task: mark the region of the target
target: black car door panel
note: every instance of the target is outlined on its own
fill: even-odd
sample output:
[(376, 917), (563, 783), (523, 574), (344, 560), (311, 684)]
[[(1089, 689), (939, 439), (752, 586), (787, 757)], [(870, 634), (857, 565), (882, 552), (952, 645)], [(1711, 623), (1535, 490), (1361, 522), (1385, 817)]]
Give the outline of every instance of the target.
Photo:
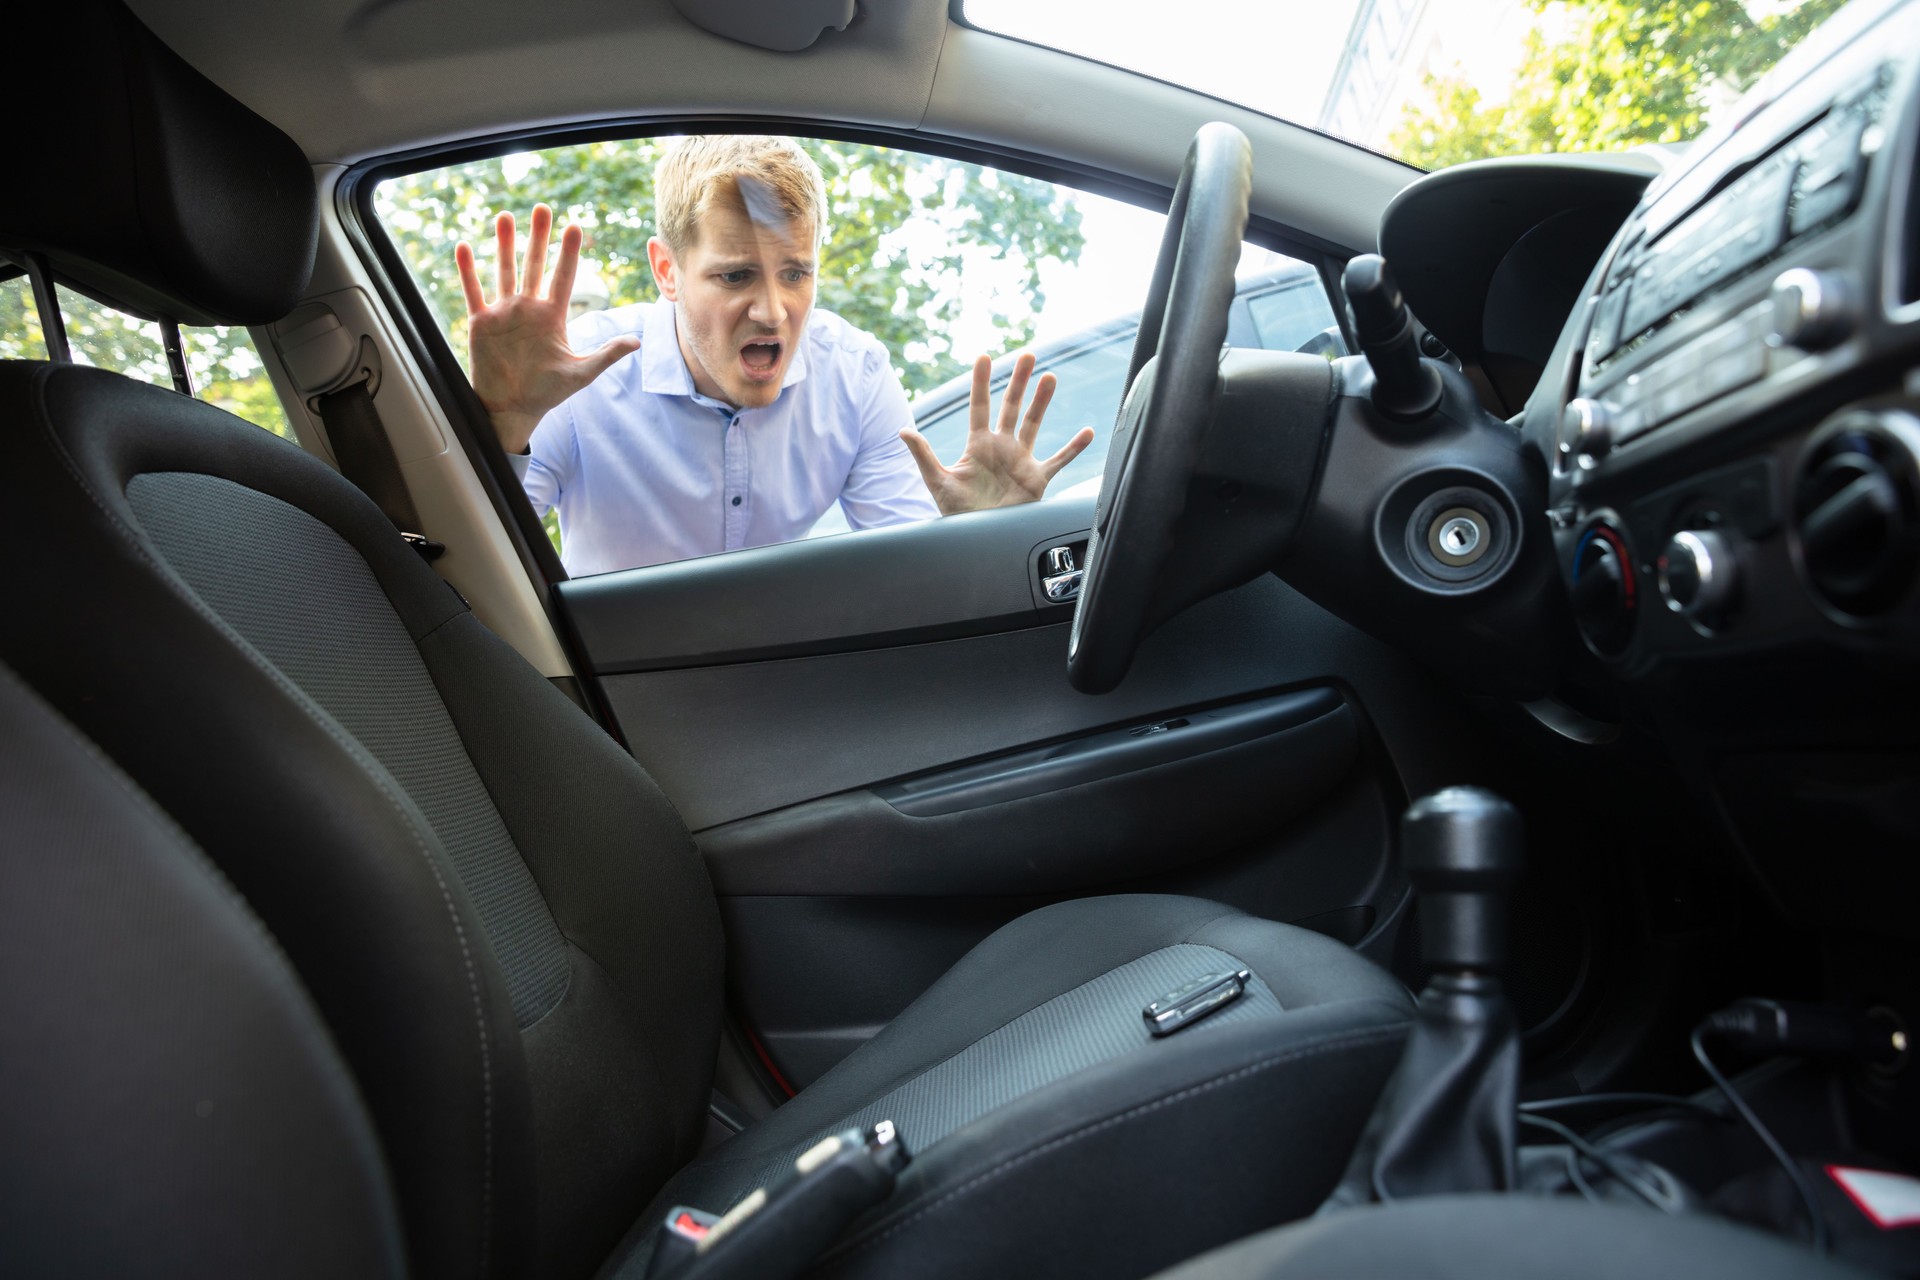
[[(994, 801), (983, 798), (992, 786), (1029, 783), (1019, 773), (1045, 771), (1033, 758), (1131, 735), (1131, 729), (1112, 730), (990, 761), (983, 779), (980, 766), (943, 772), (891, 786), (850, 791), (703, 831), (698, 840), (722, 895), (963, 895), (1073, 892), (1177, 868), (1241, 845), (1311, 810), (1355, 768), (1360, 750), (1356, 719), (1335, 691), (1322, 689), (1261, 699), (1281, 707), (1261, 733), (1214, 748), (1179, 746), (1180, 729), (1165, 731), (1171, 749), (1161, 762), (1119, 772), (1125, 760), (1100, 761), (1114, 771)], [(900, 808), (903, 788), (957, 777), (963, 781), (934, 795), (952, 801), (964, 786), (983, 802), (945, 812), (913, 814)], [(1195, 720), (1241, 710), (1229, 707), (1168, 718)]]
[(1201, 893), (1356, 939), (1396, 904), (1404, 887), (1390, 869), (1387, 816), (1400, 798), (1395, 768), (1369, 712), (1370, 695), (1419, 720), (1406, 663), (1268, 575), (1177, 615), (1146, 641), (1121, 688), (1103, 697), (1078, 694), (1064, 679), (1069, 607), (1048, 602), (1038, 584), (1045, 549), (1085, 539), (1093, 499), (1077, 498), (743, 552), (561, 583), (561, 608), (633, 753), (680, 807), (707, 860), (729, 922), (733, 997), (783, 1071), (804, 1084), (882, 1023), (978, 938), (1029, 905), (1069, 895), (1142, 889)]

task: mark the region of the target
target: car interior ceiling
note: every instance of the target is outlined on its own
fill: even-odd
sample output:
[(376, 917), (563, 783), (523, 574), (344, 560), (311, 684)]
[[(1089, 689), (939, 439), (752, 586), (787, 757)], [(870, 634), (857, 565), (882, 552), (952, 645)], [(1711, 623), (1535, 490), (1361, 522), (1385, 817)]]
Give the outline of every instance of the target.
[[(0, 217), (0, 282), (31, 290), (49, 358), (0, 361), (0, 534), (15, 543), (0, 653), (0, 1248), (9, 1275), (830, 1276), (1920, 1275), (1920, 1116), (1907, 1039), (1920, 1006), (1912, 861), (1920, 837), (1920, 0), (1856, 0), (1683, 157), (1570, 155), (1466, 164), (1431, 174), (1201, 94), (972, 28), (943, 0), (788, 7), (650, 0), (623, 20), (568, 11), (525, 77), (482, 75), (519, 51), (518, 10), (489, 0), (453, 31), (430, 6), (77, 0), (43, 19), (90, 59), (27, 62), (24, 92), (73, 105), (21, 144)], [(1100, 494), (570, 579), (371, 201), (383, 177), (553, 140), (698, 129), (808, 130), (1005, 165), (1169, 210)], [(63, 349), (62, 291), (160, 325), (247, 325), (289, 416), (291, 443), (172, 389), (80, 364)], [(1295, 254), (1336, 299), (1347, 356), (1227, 345), (1234, 265), (1248, 240)]]

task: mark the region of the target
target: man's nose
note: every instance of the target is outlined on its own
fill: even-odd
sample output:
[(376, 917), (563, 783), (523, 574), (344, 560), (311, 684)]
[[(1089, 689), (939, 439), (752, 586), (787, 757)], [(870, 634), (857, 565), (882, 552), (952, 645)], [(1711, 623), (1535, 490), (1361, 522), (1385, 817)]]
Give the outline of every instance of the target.
[(749, 319), (755, 323), (771, 328), (776, 328), (783, 324), (787, 316), (787, 307), (776, 278), (763, 277), (750, 303)]

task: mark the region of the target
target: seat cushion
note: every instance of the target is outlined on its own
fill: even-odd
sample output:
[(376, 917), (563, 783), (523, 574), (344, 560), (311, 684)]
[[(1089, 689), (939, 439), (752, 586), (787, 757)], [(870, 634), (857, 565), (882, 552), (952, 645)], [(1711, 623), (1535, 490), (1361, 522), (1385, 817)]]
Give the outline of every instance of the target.
[[(1308, 1212), (1327, 1195), (1398, 1052), (1413, 1003), (1395, 979), (1339, 942), (1199, 899), (1161, 896), (1115, 896), (1062, 903), (1024, 916), (989, 937), (873, 1039), (771, 1116), (697, 1160), (667, 1185), (608, 1268), (623, 1278), (642, 1274), (654, 1225), (677, 1203), (720, 1212), (775, 1176), (821, 1135), (890, 1118), (915, 1157), (889, 1201), (858, 1222), (821, 1265), (831, 1275), (977, 1275), (990, 1266), (1017, 1266), (1022, 1274), (1118, 1276), (1143, 1274), (1219, 1241)], [(1244, 967), (1254, 975), (1246, 994), (1217, 1013), (1156, 1041), (1140, 1015), (1144, 1005), (1201, 973)]]
[(1391, 1277), (1401, 1280), (1515, 1280), (1549, 1277), (1559, 1280), (1861, 1280), (1869, 1273), (1817, 1255), (1805, 1246), (1707, 1216), (1668, 1217), (1646, 1209), (1538, 1197), (1481, 1195), (1426, 1198), (1354, 1209), (1258, 1235), (1165, 1272), (1158, 1280), (1331, 1280), (1348, 1277)]

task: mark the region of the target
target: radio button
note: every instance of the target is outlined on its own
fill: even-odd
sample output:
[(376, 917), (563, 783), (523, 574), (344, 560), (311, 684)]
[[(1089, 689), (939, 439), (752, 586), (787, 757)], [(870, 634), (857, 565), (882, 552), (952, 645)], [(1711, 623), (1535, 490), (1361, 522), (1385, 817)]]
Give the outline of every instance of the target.
[(1581, 458), (1596, 460), (1609, 452), (1614, 445), (1617, 427), (1617, 414), (1613, 405), (1604, 400), (1581, 397), (1569, 401), (1562, 413), (1557, 444), (1561, 467), (1565, 469)]

